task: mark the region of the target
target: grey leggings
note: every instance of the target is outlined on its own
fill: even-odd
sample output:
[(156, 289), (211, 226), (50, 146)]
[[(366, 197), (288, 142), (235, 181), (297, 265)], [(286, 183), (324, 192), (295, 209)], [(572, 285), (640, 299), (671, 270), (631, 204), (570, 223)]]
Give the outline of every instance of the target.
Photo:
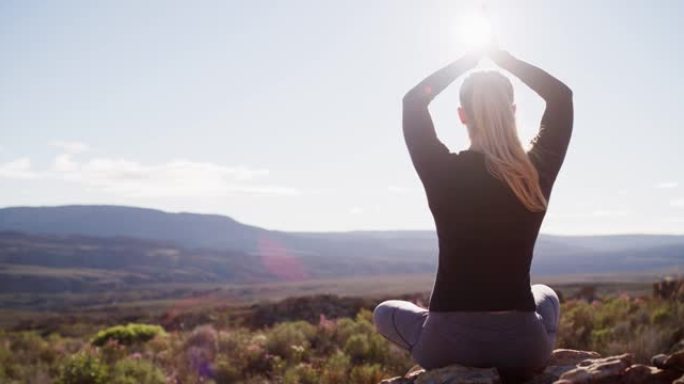
[(557, 295), (548, 285), (536, 284), (531, 286), (537, 309), (533, 312), (514, 311), (502, 313), (461, 311), (457, 312), (431, 312), (408, 301), (390, 300), (382, 302), (375, 308), (373, 316), (376, 329), (391, 342), (408, 351), (417, 364), (427, 369), (437, 368), (456, 363), (474, 367), (494, 367), (503, 370), (509, 369), (513, 372), (533, 372), (542, 369), (547, 363), (556, 341), (556, 332), (560, 316), (560, 303)]

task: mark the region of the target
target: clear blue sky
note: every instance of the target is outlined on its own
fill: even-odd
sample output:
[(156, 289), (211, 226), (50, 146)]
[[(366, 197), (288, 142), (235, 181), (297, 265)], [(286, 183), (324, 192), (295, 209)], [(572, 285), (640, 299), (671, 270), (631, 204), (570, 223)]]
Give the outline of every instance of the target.
[[(401, 134), (401, 96), (418, 81), (462, 54), (465, 48), (456, 31), (464, 16), (478, 7), (481, 1), (376, 1), (2, 1), (0, 13), (0, 206), (104, 203), (134, 205), (174, 211), (221, 213), (254, 225), (283, 230), (424, 229), (434, 228), (421, 186), (411, 164)], [(556, 184), (542, 232), (562, 234), (633, 233), (684, 233), (684, 78), (683, 73), (684, 1), (579, 1), (491, 1), (486, 3), (501, 45), (515, 55), (549, 71), (574, 89), (575, 129), (566, 160)], [(459, 80), (431, 103), (431, 112), (440, 137), (455, 153), (469, 146), (465, 130), (457, 118)], [(544, 104), (515, 78), (521, 139), (526, 142), (535, 134)]]

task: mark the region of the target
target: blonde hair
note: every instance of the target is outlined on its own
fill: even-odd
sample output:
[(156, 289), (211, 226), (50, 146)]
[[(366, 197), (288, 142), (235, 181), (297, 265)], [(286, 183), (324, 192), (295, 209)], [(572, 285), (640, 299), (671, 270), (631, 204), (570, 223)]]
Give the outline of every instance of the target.
[(513, 86), (509, 79), (498, 71), (492, 70), (484, 70), (471, 73), (464, 81), (460, 91), (460, 102), (468, 117), (468, 128), (471, 132), (471, 139), (484, 154), (487, 170), (494, 176), (500, 180), (505, 181), (515, 195), (529, 211), (538, 212), (546, 210), (548, 202), (542, 192), (539, 182), (539, 175), (519, 140), (513, 106), (514, 100)]

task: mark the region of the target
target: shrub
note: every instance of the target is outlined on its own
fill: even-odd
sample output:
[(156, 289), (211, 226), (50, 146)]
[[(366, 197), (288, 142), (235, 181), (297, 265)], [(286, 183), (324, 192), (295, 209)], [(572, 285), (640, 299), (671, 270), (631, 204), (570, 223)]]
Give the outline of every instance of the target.
[(362, 362), (368, 357), (370, 348), (367, 336), (362, 334), (353, 335), (348, 338), (342, 350), (356, 363)]
[(309, 364), (301, 363), (294, 366), (288, 368), (285, 372), (283, 376), (283, 384), (319, 384), (319, 374), (316, 369)]
[(237, 328), (235, 329), (231, 329), (227, 331), (222, 331), (218, 333), (218, 352), (223, 354), (234, 355), (240, 352), (245, 346), (249, 345), (253, 334), (246, 330), (241, 328)]
[(360, 312), (357, 316), (356, 320), (347, 318), (341, 319), (338, 321), (336, 333), (337, 333), (336, 338), (340, 345), (345, 345), (349, 337), (360, 334), (369, 335), (378, 334), (374, 326), (371, 322), (364, 318), (364, 312)]
[(229, 361), (225, 359), (219, 359), (212, 368), (212, 376), (216, 384), (227, 384), (238, 383), (242, 377), (240, 369), (238, 368)]
[(378, 364), (362, 364), (364, 365), (357, 366), (353, 368), (350, 373), (350, 382), (356, 384), (375, 384), (379, 382), (383, 379), (384, 374), (380, 365)]
[(218, 349), (218, 333), (211, 325), (203, 325), (194, 329), (185, 341), (184, 346), (185, 354), (188, 362), (191, 369), (201, 377), (208, 377), (212, 375), (211, 368)]
[(591, 334), (594, 328), (594, 320), (595, 312), (599, 310), (600, 304), (595, 305), (595, 307), (581, 300), (566, 301), (565, 308), (562, 308), (558, 334), (558, 347), (576, 349), (588, 349), (591, 341)]
[(96, 356), (86, 351), (73, 355), (66, 360), (62, 367), (57, 383), (60, 384), (102, 384), (107, 383), (108, 373), (107, 366)]
[[(7, 367), (12, 363), (10, 357), (11, 353), (6, 344), (0, 342), (0, 382), (4, 382), (8, 375), (8, 371)], [(5, 335), (0, 334), (1, 337)]]
[(317, 329), (312, 325), (303, 321), (293, 322), (281, 323), (273, 327), (267, 336), (266, 347), (269, 353), (277, 355), (289, 360), (294, 360), (298, 362), (303, 356), (310, 346), (310, 339), (314, 338)]
[(251, 338), (247, 345), (243, 347), (241, 356), (245, 363), (245, 367), (244, 370), (250, 373), (260, 374), (264, 374), (268, 373), (272, 365), (272, 359), (270, 359), (266, 349), (266, 345), (268, 338), (263, 333), (258, 333), (251, 337)]
[(654, 310), (651, 316), (651, 322), (654, 324), (663, 324), (667, 322), (670, 318), (671, 317), (670, 308), (664, 306)]
[(591, 343), (592, 349), (599, 349), (603, 350), (606, 346), (613, 338), (613, 329), (609, 328), (604, 328), (600, 329), (596, 329), (592, 330), (591, 335)]
[(190, 335), (187, 339), (185, 343), (186, 347), (194, 346), (209, 350), (213, 353), (215, 353), (218, 346), (218, 332), (210, 325), (203, 325), (194, 329)]
[(164, 384), (166, 381), (162, 371), (151, 363), (144, 360), (125, 359), (116, 363), (113, 368), (111, 376), (108, 381), (108, 383), (115, 384)]
[(365, 308), (363, 308), (357, 313), (356, 317), (356, 321), (365, 321), (372, 324), (373, 320), (373, 312)]
[(328, 358), (324, 364), (320, 382), (323, 384), (348, 384), (348, 379), (347, 375), (350, 367), (350, 360), (348, 356), (340, 351), (338, 351)]
[(91, 343), (96, 346), (102, 346), (110, 340), (115, 340), (120, 344), (125, 345), (129, 345), (137, 343), (143, 343), (150, 340), (158, 335), (165, 334), (163, 328), (157, 325), (142, 324), (134, 323), (130, 323), (126, 325), (119, 325), (107, 328), (98, 332), (93, 338)]

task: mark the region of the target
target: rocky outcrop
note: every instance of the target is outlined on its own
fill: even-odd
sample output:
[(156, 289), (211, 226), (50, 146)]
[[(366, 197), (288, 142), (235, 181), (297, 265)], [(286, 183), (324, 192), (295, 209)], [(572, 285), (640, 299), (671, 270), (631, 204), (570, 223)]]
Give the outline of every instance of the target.
[(661, 354), (653, 357), (650, 365), (638, 364), (633, 364), (633, 355), (629, 353), (614, 356), (602, 357), (597, 352), (563, 349), (555, 349), (548, 364), (545, 369), (526, 380), (517, 379), (509, 377), (494, 368), (479, 368), (454, 365), (438, 369), (427, 371), (420, 369), (413, 369), (403, 377), (398, 377), (382, 381), (381, 384), (503, 384), (514, 383), (539, 384), (684, 384), (684, 350), (668, 355)]

